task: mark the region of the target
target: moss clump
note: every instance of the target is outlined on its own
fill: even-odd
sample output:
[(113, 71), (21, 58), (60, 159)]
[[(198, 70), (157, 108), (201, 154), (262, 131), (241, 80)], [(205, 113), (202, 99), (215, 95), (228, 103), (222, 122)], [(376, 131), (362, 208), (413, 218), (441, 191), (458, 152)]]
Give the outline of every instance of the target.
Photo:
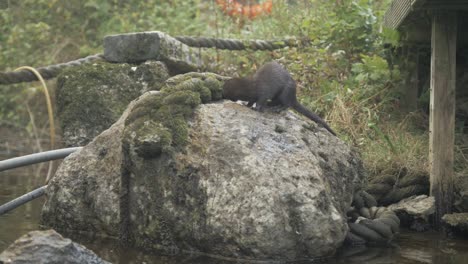
[(205, 84), (207, 88), (211, 91), (211, 96), (213, 101), (222, 99), (223, 91), (222, 86), (223, 88), (223, 86), (222, 82), (212, 77), (208, 77), (205, 81)]
[(127, 117), (125, 121), (125, 125), (128, 126), (127, 125), (131, 124), (138, 119), (144, 117), (149, 114), (151, 115), (155, 113), (163, 104), (163, 98), (160, 93), (153, 93), (151, 94), (147, 94), (146, 96), (139, 98), (139, 100)]
[(163, 105), (169, 106), (176, 105), (183, 105), (188, 106), (193, 108), (194, 107), (198, 106), (201, 102), (201, 95), (202, 94), (197, 91), (185, 90), (176, 90), (169, 92), (165, 97), (163, 101)]
[(156, 118), (166, 127), (170, 130), (173, 140), (174, 146), (184, 146), (188, 141), (188, 128), (187, 119), (192, 116), (194, 107), (191, 107), (187, 105), (166, 105), (162, 106), (156, 114)]
[(286, 128), (280, 125), (276, 124), (275, 127), (275, 132), (280, 133), (282, 133), (286, 132)]
[(172, 143), (172, 138), (170, 130), (159, 123), (152, 121), (148, 121), (140, 124), (137, 129), (131, 137), (134, 137), (133, 144), (134, 142), (134, 149), (137, 154), (142, 157), (149, 158), (155, 157), (159, 155), (163, 152), (168, 150), (168, 149)]
[(207, 103), (211, 101), (220, 100), (222, 99), (223, 86), (223, 82), (229, 78), (212, 73), (204, 73), (190, 72), (192, 73), (183, 74), (175, 76), (167, 80), (166, 83), (167, 87), (173, 87), (170, 89), (178, 90), (183, 89), (187, 89), (187, 86), (195, 86), (190, 89), (191, 90), (200, 92), (202, 103)]
[(148, 158), (156, 156), (162, 153), (183, 147), (188, 143), (188, 135), (189, 127), (186, 121), (192, 117), (194, 110), (199, 104), (221, 99), (222, 95), (222, 82), (209, 74), (202, 74), (196, 73), (195, 75), (191, 74), (179, 75), (167, 80), (165, 85), (159, 92), (148, 95), (140, 99), (136, 104), (127, 118), (125, 122), (126, 127), (125, 138), (131, 140), (133, 147), (139, 156)]

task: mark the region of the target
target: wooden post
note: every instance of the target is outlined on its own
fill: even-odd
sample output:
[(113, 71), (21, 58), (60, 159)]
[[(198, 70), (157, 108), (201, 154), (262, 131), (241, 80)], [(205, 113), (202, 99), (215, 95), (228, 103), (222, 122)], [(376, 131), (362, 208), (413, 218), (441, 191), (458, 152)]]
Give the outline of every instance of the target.
[(430, 152), (429, 156), (430, 166), (430, 189), (431, 195), (435, 197), (436, 209), (434, 223), (436, 228), (441, 228), (441, 218), (444, 214), (451, 213), (453, 197), (453, 173), (454, 151), (455, 98), (455, 94), (457, 23), (457, 17), (456, 12), (440, 11), (433, 13), (431, 44), (432, 46), (431, 64), (430, 103)]

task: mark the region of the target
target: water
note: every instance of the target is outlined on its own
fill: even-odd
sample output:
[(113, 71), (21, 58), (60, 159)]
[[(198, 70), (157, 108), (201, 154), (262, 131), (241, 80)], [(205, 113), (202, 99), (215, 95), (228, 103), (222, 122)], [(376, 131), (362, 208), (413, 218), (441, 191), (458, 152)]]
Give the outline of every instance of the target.
[[(340, 263), (379, 264), (390, 263), (417, 264), (424, 263), (433, 264), (446, 263), (450, 264), (467, 263), (468, 253), (468, 241), (457, 239), (447, 239), (435, 232), (416, 233), (409, 231), (402, 231), (395, 242), (395, 246), (386, 248), (353, 248), (339, 251), (336, 257), (319, 263)], [(165, 264), (188, 263), (205, 263), (209, 264), (220, 263), (236, 263), (201, 256), (185, 255), (179, 257), (161, 256), (121, 247), (113, 241), (107, 240), (88, 240), (80, 238), (76, 240), (92, 250), (104, 259), (116, 263), (148, 263)], [(7, 248), (10, 243), (30, 231), (39, 229), (39, 221), (41, 208), (46, 198), (41, 197), (18, 208), (0, 217), (0, 252)], [(3, 204), (43, 185), (44, 185), (48, 165), (44, 164), (31, 166), (0, 172), (0, 204)], [(0, 155), (0, 159), (7, 158)], [(303, 264), (312, 262), (299, 262)]]
[[(0, 216), (0, 251), (3, 251), (9, 244), (20, 236), (38, 228), (38, 222), (42, 205), (45, 201), (45, 197), (41, 197), (5, 214)], [(1, 172), (0, 173), (0, 204), (3, 204), (26, 193), (44, 185), (45, 181), (45, 176), (47, 172), (47, 164), (42, 164)], [(0, 160), (2, 160), (6, 157), (0, 156)]]

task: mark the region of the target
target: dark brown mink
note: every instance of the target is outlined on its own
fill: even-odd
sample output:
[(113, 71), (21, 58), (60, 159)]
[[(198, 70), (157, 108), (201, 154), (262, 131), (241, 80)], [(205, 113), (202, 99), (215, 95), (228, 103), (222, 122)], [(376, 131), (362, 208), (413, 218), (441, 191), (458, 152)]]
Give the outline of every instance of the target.
[(241, 78), (235, 78), (225, 81), (223, 88), (223, 98), (235, 101), (239, 100), (248, 102), (248, 106), (253, 106), (254, 102), (256, 104), (255, 108), (261, 112), (267, 104), (273, 106), (277, 105), (292, 108), (310, 119), (326, 128), (330, 133), (336, 136), (336, 133), (330, 128), (328, 124), (317, 115), (303, 106), (297, 101), (296, 92), (296, 83), (288, 71), (283, 66), (276, 62), (269, 62), (265, 64), (252, 76)]

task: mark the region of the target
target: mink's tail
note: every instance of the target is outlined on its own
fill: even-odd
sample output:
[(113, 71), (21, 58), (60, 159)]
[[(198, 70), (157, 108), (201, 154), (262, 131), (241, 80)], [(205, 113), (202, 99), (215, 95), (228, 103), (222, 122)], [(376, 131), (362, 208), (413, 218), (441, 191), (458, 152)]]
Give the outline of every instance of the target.
[(298, 102), (297, 101), (291, 105), (292, 108), (310, 119), (315, 122), (321, 125), (325, 128), (332, 134), (336, 137), (336, 133), (330, 128), (328, 124), (317, 115), (311, 111), (306, 108)]

